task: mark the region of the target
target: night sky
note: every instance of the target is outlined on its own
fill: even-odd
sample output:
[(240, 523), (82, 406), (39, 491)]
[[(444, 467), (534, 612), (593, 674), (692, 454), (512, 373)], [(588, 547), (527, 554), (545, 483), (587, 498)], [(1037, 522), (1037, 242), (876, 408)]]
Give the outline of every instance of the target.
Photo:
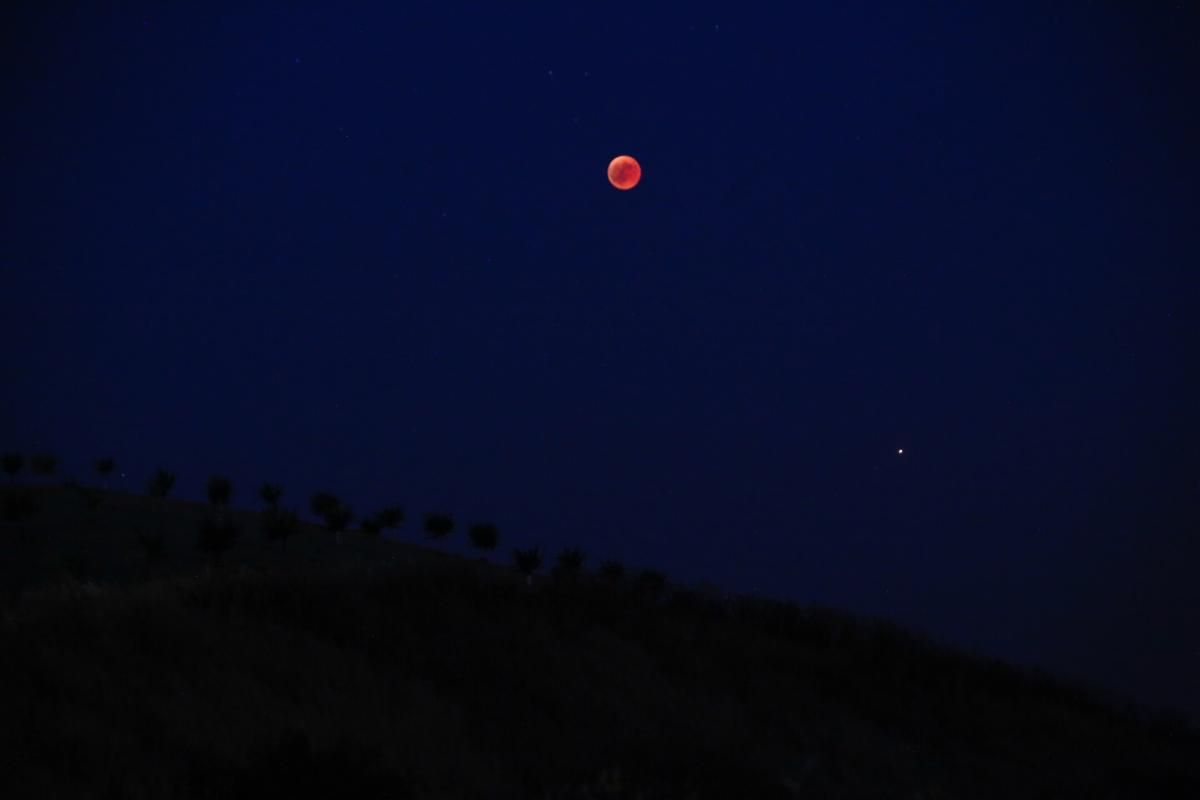
[[(1200, 354), (1198, 343), (1200, 15), (1192, 3), (932, 3), (678, 4), (469, 4), (438, 2), (160, 5), (35, 2), (1, 12), (0, 303), (4, 332), (0, 450), (56, 451), (66, 473), (88, 478), (93, 458), (114, 455), (126, 489), (140, 492), (157, 465), (178, 472), (177, 495), (198, 500), (211, 473), (233, 477), (236, 503), (253, 507), (258, 483), (277, 480), (297, 507), (316, 489), (333, 489), (361, 512), (403, 503), (410, 541), (427, 510), (499, 525), (502, 550), (539, 544), (551, 559), (564, 546), (721, 587), (890, 617), (953, 644), (1079, 676), (1148, 702), (1200, 712)], [(644, 172), (637, 188), (617, 192), (605, 175), (616, 154), (634, 155)], [(445, 547), (467, 551), (461, 527)]]

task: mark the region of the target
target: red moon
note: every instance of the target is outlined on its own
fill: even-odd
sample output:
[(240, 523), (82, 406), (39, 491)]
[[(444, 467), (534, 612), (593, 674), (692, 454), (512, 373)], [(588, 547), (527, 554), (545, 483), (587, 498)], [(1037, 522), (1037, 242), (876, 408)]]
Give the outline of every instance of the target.
[(610, 183), (619, 190), (629, 190), (636, 186), (640, 180), (641, 174), (641, 168), (638, 162), (631, 155), (620, 155), (612, 159), (608, 167), (607, 173)]

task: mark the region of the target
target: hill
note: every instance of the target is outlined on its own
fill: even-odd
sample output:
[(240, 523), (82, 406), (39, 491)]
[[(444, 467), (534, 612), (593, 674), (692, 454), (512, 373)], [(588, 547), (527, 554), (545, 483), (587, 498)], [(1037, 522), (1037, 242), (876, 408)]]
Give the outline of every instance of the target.
[[(312, 525), (284, 547), (259, 538), (255, 512), (231, 511), (242, 533), (219, 567), (209, 567), (194, 545), (205, 505), (118, 494), (44, 488), (31, 491), (38, 512), (3, 522), (5, 612), (0, 630), (0, 741), (9, 767), (0, 772), (0, 797), (215, 798), (326, 794), (410, 798), (1133, 798), (1200, 797), (1200, 736), (1180, 721), (1139, 717), (1062, 681), (942, 647), (884, 622), (745, 596), (732, 603), (697, 589), (582, 576), (525, 581), (508, 566), (445, 554), (416, 544), (351, 534), (342, 545)], [(136, 537), (163, 531), (165, 558), (150, 566)]]

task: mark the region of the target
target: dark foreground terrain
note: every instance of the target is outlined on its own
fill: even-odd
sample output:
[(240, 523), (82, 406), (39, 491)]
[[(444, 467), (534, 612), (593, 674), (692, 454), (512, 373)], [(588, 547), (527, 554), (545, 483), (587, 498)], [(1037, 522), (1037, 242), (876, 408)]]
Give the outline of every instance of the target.
[[(1110, 707), (1080, 688), (940, 647), (888, 624), (744, 596), (731, 604), (708, 592), (668, 585), (660, 591), (628, 580), (522, 578), (506, 567), (351, 533), (343, 545), (308, 527), (284, 548), (258, 540), (251, 512), (235, 512), (244, 532), (216, 569), (207, 567), (193, 544), (203, 506), (110, 494), (84, 504), (64, 489), (39, 491), (37, 513), (3, 523), (5, 607), (0, 638), (0, 797), (197, 798), (304, 796), (419, 798), (1200, 798), (1200, 737), (1182, 722)], [(146, 564), (135, 537), (150, 528), (168, 532), (165, 556)]]

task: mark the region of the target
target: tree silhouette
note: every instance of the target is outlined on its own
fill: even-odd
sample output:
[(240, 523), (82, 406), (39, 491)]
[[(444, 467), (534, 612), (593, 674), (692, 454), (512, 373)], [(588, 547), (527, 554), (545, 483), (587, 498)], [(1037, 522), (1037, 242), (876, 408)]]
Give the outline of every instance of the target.
[(208, 516), (202, 520), (197, 540), (197, 547), (211, 557), (215, 567), (219, 567), (222, 555), (231, 548), (237, 537), (238, 531), (232, 520), (226, 517), (216, 517)]
[(108, 488), (108, 479), (115, 468), (115, 460), (110, 457), (102, 457), (95, 461), (94, 466), (97, 473), (101, 478), (103, 487)]
[(560, 553), (554, 570), (555, 576), (560, 578), (573, 579), (577, 577), (581, 571), (583, 562), (585, 558), (584, 554), (580, 549), (573, 547), (564, 550)]
[(425, 531), (434, 539), (439, 539), (443, 538), (453, 530), (454, 524), (452, 517), (448, 514), (442, 513), (431, 513), (426, 515), (424, 526)]
[(298, 515), (292, 510), (282, 510), (276, 507), (270, 507), (260, 516), (260, 527), (263, 534), (268, 540), (273, 541), (277, 540), (281, 542), (281, 550), (286, 550), (287, 539), (299, 531), (300, 525)]
[(478, 549), (482, 551), (490, 551), (495, 549), (498, 543), (498, 533), (496, 525), (489, 523), (477, 523), (470, 526), (468, 533), (471, 543)]
[(343, 540), (342, 534), (349, 526), (354, 518), (352, 510), (349, 506), (340, 503), (332, 508), (327, 508), (324, 517), (326, 529), (335, 535), (336, 543), (341, 546)]
[(215, 475), (209, 478), (207, 485), (207, 494), (210, 504), (216, 507), (223, 508), (227, 508), (230, 502), (232, 491), (232, 484), (229, 478), (219, 475)]
[(513, 553), (516, 566), (519, 572), (526, 576), (527, 585), (531, 585), (533, 575), (541, 565), (542, 559), (539, 547), (527, 549), (514, 549)]
[(390, 529), (395, 529), (401, 526), (405, 518), (405, 514), (404, 509), (400, 506), (389, 506), (384, 508), (376, 515), (376, 519), (383, 528)]
[(44, 476), (51, 476), (57, 471), (58, 460), (56, 456), (50, 453), (39, 453), (31, 455), (30, 460), (30, 466), (31, 470), (35, 475)]
[(279, 485), (265, 482), (259, 487), (259, 496), (269, 508), (274, 509), (278, 507), (278, 504), (283, 492), (283, 488)]
[(619, 583), (623, 579), (625, 572), (625, 567), (621, 562), (613, 560), (607, 560), (600, 565), (599, 574), (606, 581), (611, 584)]
[(10, 482), (15, 481), (15, 478), (22, 468), (24, 464), (23, 456), (19, 453), (5, 453), (0, 460), (4, 470), (9, 476)]
[(164, 499), (168, 496), (174, 485), (176, 478), (174, 474), (162, 468), (158, 468), (156, 472), (149, 481), (147, 487), (147, 494), (152, 497)]
[(341, 503), (337, 496), (330, 492), (326, 491), (319, 491), (312, 496), (310, 500), (310, 508), (313, 514), (318, 517), (323, 519), (332, 511), (338, 507)]

